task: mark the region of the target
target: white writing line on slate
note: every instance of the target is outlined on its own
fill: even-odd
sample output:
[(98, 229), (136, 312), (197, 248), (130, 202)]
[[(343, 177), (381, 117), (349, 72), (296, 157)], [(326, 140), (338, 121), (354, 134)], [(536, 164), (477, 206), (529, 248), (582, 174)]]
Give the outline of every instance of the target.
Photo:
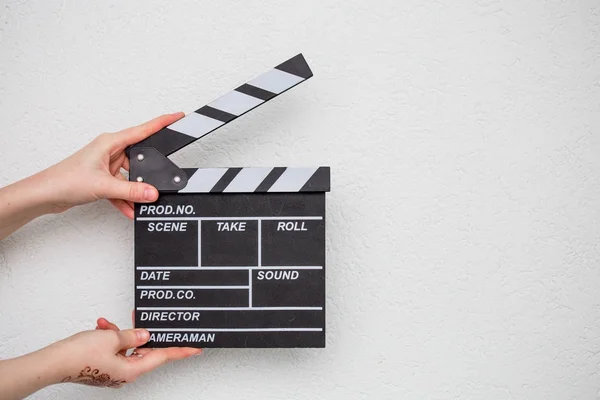
[(205, 270), (221, 270), (225, 271), (236, 270), (286, 270), (290, 269), (297, 270), (320, 270), (324, 268), (321, 266), (261, 266), (239, 266), (229, 267), (207, 266), (139, 266), (135, 268), (138, 270), (194, 270), (198, 271)]
[(289, 217), (139, 217), (135, 219), (138, 221), (234, 221), (241, 220), (239, 221), (256, 220), (258, 221), (265, 220), (321, 220), (324, 218), (321, 216), (291, 216)]
[(139, 311), (209, 311), (259, 311), (263, 310), (274, 311), (302, 311), (306, 310), (317, 311), (321, 311), (324, 309), (321, 307), (137, 307), (136, 309)]
[(248, 289), (250, 286), (162, 286), (137, 286), (136, 289), (204, 289), (241, 289)]
[(145, 329), (151, 332), (320, 332), (324, 330), (321, 328), (196, 328), (147, 328)]

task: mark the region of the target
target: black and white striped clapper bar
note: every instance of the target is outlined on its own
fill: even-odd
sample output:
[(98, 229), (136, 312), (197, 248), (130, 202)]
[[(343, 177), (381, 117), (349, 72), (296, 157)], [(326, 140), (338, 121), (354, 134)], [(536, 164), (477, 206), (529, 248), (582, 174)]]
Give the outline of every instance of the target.
[(135, 204), (135, 325), (150, 330), (151, 338), (146, 347), (192, 346), (199, 347), (325, 347), (325, 193), (330, 190), (330, 171), (328, 167), (297, 168), (287, 167), (257, 168), (179, 168), (167, 156), (311, 77), (312, 73), (301, 53), (129, 148), (130, 179), (150, 183), (161, 192), (155, 204)]

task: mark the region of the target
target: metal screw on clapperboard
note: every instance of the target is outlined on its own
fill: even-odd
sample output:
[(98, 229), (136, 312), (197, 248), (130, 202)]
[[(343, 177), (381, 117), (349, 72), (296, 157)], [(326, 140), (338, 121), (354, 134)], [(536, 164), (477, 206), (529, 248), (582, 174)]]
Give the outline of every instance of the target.
[(325, 347), (325, 195), (330, 189), (330, 167), (280, 167), (179, 168), (168, 156), (313, 76), (303, 55), (299, 54), (127, 149), (130, 162), (130, 179), (151, 184), (159, 190), (159, 200), (153, 204), (136, 204), (134, 224), (135, 294), (135, 325), (150, 330), (151, 337), (146, 347), (188, 346), (193, 347)]

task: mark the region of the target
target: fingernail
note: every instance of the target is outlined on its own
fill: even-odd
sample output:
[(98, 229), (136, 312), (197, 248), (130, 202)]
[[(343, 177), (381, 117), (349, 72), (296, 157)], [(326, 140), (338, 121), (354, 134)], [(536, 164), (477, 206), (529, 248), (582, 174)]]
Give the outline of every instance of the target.
[(147, 188), (144, 191), (144, 199), (147, 200), (152, 200), (155, 198), (155, 194), (153, 189)]
[(149, 333), (147, 330), (143, 329), (136, 329), (136, 337), (141, 341), (147, 341), (149, 338)]

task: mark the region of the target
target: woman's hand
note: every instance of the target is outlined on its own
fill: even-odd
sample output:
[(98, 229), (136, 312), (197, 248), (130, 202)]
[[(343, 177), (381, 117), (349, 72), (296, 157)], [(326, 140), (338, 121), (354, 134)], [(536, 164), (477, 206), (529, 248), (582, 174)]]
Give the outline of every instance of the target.
[(155, 202), (158, 197), (158, 191), (152, 186), (144, 183), (132, 182), (127, 181), (121, 173), (121, 169), (129, 171), (129, 162), (125, 152), (126, 148), (145, 139), (164, 127), (173, 123), (183, 117), (184, 113), (176, 113), (162, 116), (135, 127), (129, 128), (119, 132), (102, 134), (82, 149), (68, 158), (41, 173), (46, 181), (48, 190), (52, 193), (48, 199), (53, 209), (58, 212), (63, 211), (73, 206), (89, 203), (101, 199), (109, 199), (116, 208), (129, 218), (133, 218), (133, 203)]
[(127, 147), (143, 140), (164, 127), (173, 123), (183, 117), (182, 112), (162, 116), (140, 125), (115, 133), (106, 133), (99, 136), (81, 150), (59, 163), (35, 175), (0, 189), (0, 240), (34, 219), (45, 214), (62, 212), (74, 206), (88, 203), (101, 199), (107, 199), (128, 218), (134, 218), (133, 202), (144, 203), (157, 201), (158, 191), (153, 186), (143, 183), (127, 181), (121, 173), (121, 169), (129, 170), (129, 163), (125, 151)]
[[(169, 348), (155, 349), (151, 348), (133, 349), (132, 356), (143, 357), (152, 351), (156, 351), (166, 353), (166, 356), (177, 356), (180, 350), (185, 350), (185, 352), (190, 352), (194, 355), (198, 355), (202, 353), (202, 349), (192, 348), (172, 347), (174, 348)], [(97, 323), (96, 330), (105, 330), (120, 331), (119, 327), (113, 323), (104, 318), (98, 318)], [(132, 311), (131, 317), (132, 319), (132, 325), (135, 326), (135, 311)], [(127, 350), (123, 350), (119, 354), (126, 356)]]
[(127, 350), (143, 345), (149, 340), (149, 332), (144, 329), (120, 330), (114, 325), (101, 317), (96, 330), (81, 332), (51, 345), (45, 348), (18, 358), (0, 361), (0, 391), (3, 399), (21, 399), (49, 385), (68, 382), (84, 384), (93, 386), (117, 388), (134, 381), (140, 376), (168, 362), (182, 359), (201, 353), (201, 349), (187, 348), (139, 349), (127, 357)]
[[(96, 386), (118, 388), (124, 384), (133, 382), (141, 375), (150, 371), (170, 361), (180, 360), (201, 353), (202, 349), (189, 348), (135, 349), (149, 340), (149, 332), (144, 329), (135, 329), (121, 330), (115, 325), (103, 318), (99, 318), (95, 331), (88, 331), (79, 333), (56, 344), (65, 355), (67, 359), (64, 364), (69, 366), (64, 373), (65, 377), (60, 382), (70, 382)], [(129, 349), (135, 350), (130, 356), (126, 355)]]

